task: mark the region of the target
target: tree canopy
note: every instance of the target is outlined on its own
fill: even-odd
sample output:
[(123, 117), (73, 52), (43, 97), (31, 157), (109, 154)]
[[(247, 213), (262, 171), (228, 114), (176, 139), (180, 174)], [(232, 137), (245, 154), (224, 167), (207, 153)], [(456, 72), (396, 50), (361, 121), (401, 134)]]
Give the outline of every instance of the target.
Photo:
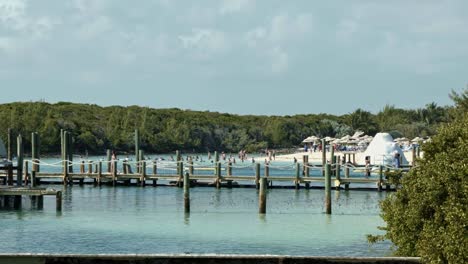
[(346, 115), (338, 116), (323, 114), (315, 114), (288, 116), (271, 116), (237, 115), (205, 111), (195, 111), (175, 109), (157, 109), (135, 106), (124, 107), (120, 106), (103, 107), (96, 105), (61, 102), (53, 104), (42, 102), (17, 102), (0, 105), (0, 137), (6, 141), (7, 128), (13, 128), (14, 134), (23, 134), (26, 150), (30, 149), (30, 132), (39, 132), (42, 153), (60, 153), (60, 129), (71, 131), (76, 152), (102, 153), (107, 149), (114, 149), (118, 151), (131, 151), (133, 147), (133, 135), (135, 128), (140, 130), (142, 148), (147, 152), (162, 153), (176, 150), (195, 151), (219, 150), (234, 152), (244, 149), (250, 152), (266, 148), (291, 148), (299, 145), (303, 139), (311, 135), (341, 137), (360, 129), (371, 135), (379, 131), (396, 132), (410, 138), (418, 136), (432, 135), (439, 124), (445, 122), (449, 107), (438, 107), (433, 103), (421, 109), (403, 109), (387, 106), (380, 112), (375, 115), (367, 111), (360, 109)]
[(468, 184), (467, 180), (468, 172), (468, 130), (467, 99), (468, 89), (461, 95), (451, 93), (456, 105), (452, 113), (452, 122), (440, 127), (437, 135), (433, 137), (431, 142), (423, 145), (424, 159), (418, 161), (418, 165), (402, 178), (400, 189), (394, 194), (389, 196), (381, 203), (382, 217), (387, 224), (384, 237), (392, 241), (396, 247), (396, 254), (406, 256), (421, 256), (424, 263), (468, 263)]

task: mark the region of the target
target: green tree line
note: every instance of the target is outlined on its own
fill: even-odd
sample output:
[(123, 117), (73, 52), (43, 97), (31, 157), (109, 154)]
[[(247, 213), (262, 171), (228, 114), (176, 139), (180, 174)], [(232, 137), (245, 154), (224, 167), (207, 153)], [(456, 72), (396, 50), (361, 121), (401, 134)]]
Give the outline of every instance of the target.
[(345, 115), (337, 116), (326, 114), (314, 114), (287, 116), (271, 116), (237, 115), (205, 111), (196, 111), (175, 109), (155, 109), (146, 107), (132, 106), (125, 107), (119, 106), (102, 107), (97, 105), (62, 102), (52, 104), (44, 102), (15, 102), (0, 105), (0, 137), (6, 142), (8, 128), (12, 128), (14, 133), (23, 135), (26, 149), (29, 149), (31, 132), (39, 132), (42, 153), (60, 153), (60, 129), (70, 130), (74, 139), (75, 152), (103, 153), (106, 148), (130, 153), (134, 145), (133, 134), (135, 129), (139, 129), (141, 136), (141, 147), (147, 152), (161, 153), (179, 150), (200, 152), (211, 150), (220, 150), (234, 152), (244, 149), (251, 152), (266, 148), (289, 148), (299, 145), (304, 138), (311, 135), (340, 137), (361, 130), (371, 135), (381, 131), (389, 132), (396, 137), (405, 136), (411, 138), (417, 136), (429, 136), (434, 134), (438, 125), (448, 120), (450, 107), (441, 107), (433, 103), (427, 104), (424, 108), (412, 110), (397, 108), (389, 104), (376, 114), (360, 109)]

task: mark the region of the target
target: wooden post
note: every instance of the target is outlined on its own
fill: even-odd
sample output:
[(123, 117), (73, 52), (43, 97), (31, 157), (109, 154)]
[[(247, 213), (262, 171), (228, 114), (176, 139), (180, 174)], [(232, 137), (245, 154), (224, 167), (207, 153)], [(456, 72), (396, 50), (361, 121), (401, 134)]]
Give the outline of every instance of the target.
[[(269, 164), (265, 164), (264, 173), (265, 178), (268, 178), (269, 176)], [(268, 188), (268, 186), (269, 186), (271, 182), (267, 180), (267, 184), (266, 188)]]
[(113, 165), (112, 176), (113, 185), (115, 188), (117, 181), (117, 160), (113, 160), (112, 163), (113, 161)]
[(69, 172), (68, 165), (69, 167), (68, 156), (68, 151), (69, 146), (68, 143), (68, 139), (69, 135), (67, 131), (63, 131), (63, 161), (62, 159), (63, 165), (63, 179), (64, 185), (69, 184), (73, 184), (73, 180), (71, 176), (70, 178)]
[(32, 187), (36, 187), (36, 182), (37, 184), (36, 179), (36, 171), (33, 171), (32, 169), (31, 174), (31, 182), (30, 186)]
[(183, 186), (184, 194), (184, 211), (185, 213), (189, 213), (190, 211), (190, 185), (189, 174), (188, 172), (184, 174)]
[(22, 175), (23, 167), (23, 161), (24, 151), (24, 147), (21, 134), (20, 136), (19, 134), (17, 137), (17, 179), (16, 177), (17, 182), (17, 186), (22, 186), (23, 184), (23, 173)]
[(227, 176), (232, 176), (232, 162), (229, 161), (227, 167)]
[(414, 144), (413, 143), (412, 150), (412, 161), (411, 165), (414, 166), (415, 166), (416, 162), (416, 153), (417, 155), (416, 150), (416, 148)]
[(300, 188), (300, 164), (298, 163), (296, 163), (295, 179), (295, 188), (296, 190)]
[[(176, 154), (177, 168), (177, 175), (181, 176), (182, 175), (180, 171), (179, 163), (181, 162), (181, 158), (179, 150), (176, 150)], [(181, 180), (183, 179), (179, 179), (179, 183)]]
[(60, 191), (59, 190), (56, 194), (56, 211), (62, 211), (62, 192)]
[[(155, 160), (153, 163), (153, 171), (152, 175), (155, 176), (157, 175), (157, 165)], [(156, 187), (157, 185), (157, 179), (153, 179), (153, 187)]]
[(322, 150), (322, 175), (325, 176), (325, 172), (326, 158), (326, 140), (324, 139), (321, 140)]
[(35, 172), (39, 172), (39, 164), (38, 166), (39, 159), (38, 152), (39, 154), (38, 147), (38, 134), (35, 132), (34, 131), (31, 135), (31, 151), (32, 159), (33, 163), (32, 168)]
[(255, 179), (256, 189), (259, 189), (260, 185), (260, 165), (261, 164), (257, 163), (255, 165)]
[(267, 183), (267, 179), (265, 178), (261, 178), (260, 181), (259, 201), (259, 213), (262, 214), (266, 214), (266, 195)]
[(110, 173), (111, 173), (111, 150), (109, 149), (106, 150), (107, 166), (107, 172)]
[(382, 190), (383, 173), (383, 167), (381, 164), (379, 167), (379, 182), (377, 183), (378, 191), (381, 192)]
[(85, 172), (85, 162), (86, 161), (82, 160), (80, 166), (80, 173), (84, 174)]
[(139, 163), (140, 159), (139, 153), (140, 147), (140, 137), (139, 130), (137, 129), (135, 129), (134, 139), (135, 147), (135, 158), (137, 166), (136, 167), (136, 173), (139, 173), (140, 171)]
[(8, 185), (12, 186), (13, 184), (13, 166), (10, 162), (10, 164), (8, 164), (7, 177), (7, 179)]
[(127, 162), (127, 160), (123, 160), (122, 165), (122, 170), (123, 174), (128, 174), (127, 165), (128, 160)]
[(98, 163), (97, 182), (100, 187), (101, 183), (102, 169), (102, 162), (100, 159)]
[(214, 152), (215, 160), (216, 163), (219, 162), (219, 155), (218, 151), (216, 151)]
[[(310, 167), (308, 159), (309, 157), (308, 155), (304, 155), (303, 158), (304, 174), (304, 175), (306, 178), (310, 176), (310, 170), (309, 165)], [(310, 183), (308, 182), (305, 183), (305, 188), (308, 189), (310, 188)]]
[(340, 189), (341, 183), (341, 165), (337, 163), (335, 167), (335, 173), (337, 185), (335, 186), (336, 188), (334, 189), (338, 190)]
[(73, 173), (73, 160), (74, 144), (74, 140), (72, 136), (71, 132), (67, 132), (67, 158), (69, 162), (69, 166), (68, 167), (69, 173)]
[(330, 164), (326, 164), (325, 169), (325, 202), (326, 214), (331, 214), (332, 209), (331, 200), (331, 166)]
[(22, 200), (22, 196), (20, 195), (15, 195), (14, 198), (14, 209), (21, 209)]
[(184, 171), (183, 161), (178, 161), (178, 187), (183, 187), (182, 183), (183, 179)]
[(7, 159), (10, 161), (12, 161), (13, 157), (12, 155), (13, 149), (13, 132), (11, 128), (8, 128), (7, 141)]
[(193, 161), (191, 158), (189, 161), (189, 173), (190, 175), (194, 175), (194, 168)]
[(334, 167), (333, 165), (335, 164), (334, 162), (335, 158), (334, 153), (334, 144), (331, 144), (330, 142), (330, 159), (329, 159), (331, 164), (332, 164), (332, 168)]
[(24, 161), (24, 178), (23, 176), (25, 184), (26, 185), (28, 185), (29, 179), (29, 174), (28, 176), (29, 171), (28, 164), (29, 162), (28, 161)]
[[(345, 178), (349, 178), (350, 174), (350, 170), (348, 166), (346, 164), (345, 167), (346, 165), (345, 172)], [(349, 188), (349, 183), (346, 183), (345, 186), (345, 190), (348, 190)]]
[(221, 186), (221, 162), (218, 161), (216, 164), (216, 187), (218, 190)]
[(43, 195), (39, 195), (38, 197), (37, 195), (37, 208), (39, 209), (43, 209), (43, 197), (44, 199)]
[(141, 176), (141, 180), (140, 178), (141, 186), (144, 187), (145, 187), (146, 181), (146, 161), (144, 160), (142, 161)]
[(353, 153), (353, 164), (356, 164), (356, 153)]
[(138, 173), (140, 173), (141, 174), (143, 169), (142, 167), (142, 163), (144, 160), (144, 151), (140, 149), (138, 153), (139, 159), (139, 163), (137, 165), (139, 169), (138, 168)]
[(418, 146), (417, 149), (417, 157), (420, 158), (421, 157), (420, 152), (420, 146)]
[(91, 160), (86, 161), (88, 162), (88, 173), (91, 174), (93, 173), (93, 161)]

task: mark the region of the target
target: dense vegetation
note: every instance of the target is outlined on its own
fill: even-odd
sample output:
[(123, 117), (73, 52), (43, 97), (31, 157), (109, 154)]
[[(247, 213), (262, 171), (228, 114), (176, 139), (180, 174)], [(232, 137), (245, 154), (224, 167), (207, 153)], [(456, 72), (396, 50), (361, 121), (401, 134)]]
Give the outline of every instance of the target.
[(451, 112), (454, 121), (440, 127), (437, 135), (432, 138), (432, 142), (423, 145), (424, 159), (419, 161), (417, 166), (402, 178), (401, 187), (394, 195), (390, 195), (381, 203), (382, 217), (388, 225), (384, 228), (386, 235), (379, 237), (371, 237), (371, 239), (390, 239), (396, 247), (396, 254), (406, 256), (421, 256), (424, 263), (438, 264), (443, 263), (468, 263), (468, 157), (468, 89), (461, 95), (452, 93), (456, 106)]
[(107, 148), (122, 151), (131, 151), (133, 144), (133, 134), (135, 129), (140, 129), (142, 148), (147, 152), (168, 152), (178, 149), (188, 151), (222, 150), (235, 152), (241, 149), (255, 151), (264, 148), (287, 148), (299, 145), (304, 138), (311, 135), (340, 137), (360, 129), (371, 135), (381, 131), (389, 131), (395, 136), (411, 137), (432, 135), (439, 124), (447, 121), (449, 108), (438, 106), (434, 103), (428, 104), (425, 108), (412, 110), (401, 109), (387, 105), (377, 115), (361, 109), (342, 116), (336, 116), (324, 114), (314, 115), (276, 116), (243, 116), (211, 112), (187, 111), (176, 109), (156, 109), (134, 106), (124, 107), (118, 106), (102, 107), (94, 105), (61, 102), (54, 104), (42, 102), (17, 102), (0, 105), (0, 137), (5, 141), (8, 127), (12, 128), (15, 134), (25, 135), (25, 148), (29, 149), (30, 132), (38, 132), (41, 140), (41, 153), (58, 153), (60, 149), (60, 129), (66, 129), (72, 132), (75, 142), (76, 152), (102, 153)]

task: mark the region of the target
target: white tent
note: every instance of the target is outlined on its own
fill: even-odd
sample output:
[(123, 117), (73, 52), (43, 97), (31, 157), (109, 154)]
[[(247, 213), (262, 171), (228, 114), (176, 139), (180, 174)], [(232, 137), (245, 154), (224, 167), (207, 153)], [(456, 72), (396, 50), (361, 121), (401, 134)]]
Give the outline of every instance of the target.
[(398, 152), (402, 158), (402, 164), (406, 164), (409, 162), (405, 158), (404, 154), (398, 144), (394, 142), (392, 136), (387, 133), (377, 133), (374, 138), (369, 145), (364, 153), (364, 157), (369, 156), (371, 160), (371, 164), (382, 165), (393, 165), (395, 152)]
[(6, 151), (5, 146), (1, 138), (0, 139), (0, 157), (2, 158), (6, 158), (7, 154)]

